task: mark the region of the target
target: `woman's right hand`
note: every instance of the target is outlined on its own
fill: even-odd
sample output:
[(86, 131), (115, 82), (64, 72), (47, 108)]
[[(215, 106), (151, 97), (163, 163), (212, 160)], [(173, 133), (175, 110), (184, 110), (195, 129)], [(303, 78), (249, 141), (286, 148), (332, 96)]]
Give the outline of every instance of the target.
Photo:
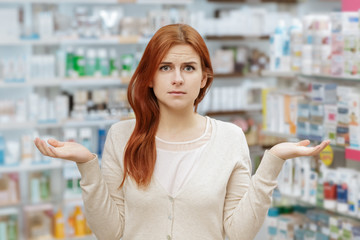
[(36, 146), (43, 155), (55, 158), (65, 159), (79, 163), (84, 163), (89, 161), (95, 158), (95, 155), (92, 153), (85, 147), (75, 142), (61, 142), (55, 139), (49, 139), (47, 142), (51, 145), (48, 146), (43, 139), (37, 138), (34, 141), (34, 142)]

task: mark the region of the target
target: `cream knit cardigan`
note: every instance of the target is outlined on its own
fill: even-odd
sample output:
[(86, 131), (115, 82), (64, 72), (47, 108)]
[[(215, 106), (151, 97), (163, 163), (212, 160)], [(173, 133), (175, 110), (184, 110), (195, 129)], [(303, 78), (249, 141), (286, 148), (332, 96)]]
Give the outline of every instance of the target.
[(113, 125), (109, 130), (106, 141), (100, 170), (97, 158), (86, 163), (77, 164), (82, 177), (81, 184), (86, 218), (91, 229), (98, 239), (105, 240), (218, 240), (224, 239), (226, 234), (230, 240), (250, 240), (254, 238), (263, 223), (271, 203), (272, 190), (276, 187), (276, 179), (283, 165), (283, 160), (266, 151), (261, 163), (256, 173), (251, 177), (251, 161), (249, 155), (249, 151), (245, 137), (241, 129), (233, 124), (211, 119), (212, 133), (210, 141), (199, 160), (199, 166), (188, 181), (177, 193), (174, 197), (170, 197), (162, 186), (154, 178), (147, 189), (139, 189), (134, 181), (128, 177), (123, 187), (119, 189), (123, 174), (123, 158), (124, 148), (134, 128), (135, 120), (122, 121)]

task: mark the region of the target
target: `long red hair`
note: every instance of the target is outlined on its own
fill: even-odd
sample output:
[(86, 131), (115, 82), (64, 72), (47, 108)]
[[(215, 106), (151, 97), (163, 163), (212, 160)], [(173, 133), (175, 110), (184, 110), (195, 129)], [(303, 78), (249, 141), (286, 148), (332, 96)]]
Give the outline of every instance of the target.
[(208, 50), (203, 39), (197, 31), (188, 25), (182, 24), (173, 24), (162, 27), (158, 30), (149, 42), (137, 67), (130, 81), (127, 94), (128, 100), (135, 114), (136, 122), (134, 130), (127, 143), (124, 155), (124, 176), (120, 187), (122, 187), (128, 174), (136, 182), (139, 187), (144, 187), (148, 186), (151, 180), (155, 165), (156, 159), (156, 149), (155, 138), (159, 122), (159, 116), (160, 112), (158, 102), (153, 90), (150, 86), (162, 60), (166, 55), (170, 48), (175, 45), (184, 44), (190, 45), (199, 54), (203, 73), (207, 75), (207, 81), (205, 87), (201, 89), (198, 96), (194, 102), (195, 111), (197, 110), (197, 106), (204, 97), (213, 80), (213, 71)]

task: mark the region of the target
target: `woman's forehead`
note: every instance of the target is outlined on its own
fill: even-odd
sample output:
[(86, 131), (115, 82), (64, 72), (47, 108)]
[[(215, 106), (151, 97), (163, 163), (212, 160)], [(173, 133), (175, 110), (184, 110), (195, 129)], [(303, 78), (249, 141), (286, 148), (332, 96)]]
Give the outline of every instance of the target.
[(177, 62), (181, 61), (188, 62), (200, 62), (200, 58), (198, 53), (196, 52), (192, 46), (183, 44), (185, 45), (176, 45), (170, 48), (163, 59), (162, 62)]

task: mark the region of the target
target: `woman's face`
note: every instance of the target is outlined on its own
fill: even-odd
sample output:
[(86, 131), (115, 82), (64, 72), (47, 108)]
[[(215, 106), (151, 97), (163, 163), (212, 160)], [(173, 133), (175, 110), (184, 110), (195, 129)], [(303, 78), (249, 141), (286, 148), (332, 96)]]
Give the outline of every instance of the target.
[(195, 99), (198, 97), (199, 92), (206, 84), (207, 77), (202, 70), (200, 58), (196, 51), (189, 45), (174, 45), (168, 52), (158, 67), (152, 83), (149, 87), (152, 87), (158, 102), (160, 109), (177, 110), (183, 110), (187, 108), (193, 109)]

